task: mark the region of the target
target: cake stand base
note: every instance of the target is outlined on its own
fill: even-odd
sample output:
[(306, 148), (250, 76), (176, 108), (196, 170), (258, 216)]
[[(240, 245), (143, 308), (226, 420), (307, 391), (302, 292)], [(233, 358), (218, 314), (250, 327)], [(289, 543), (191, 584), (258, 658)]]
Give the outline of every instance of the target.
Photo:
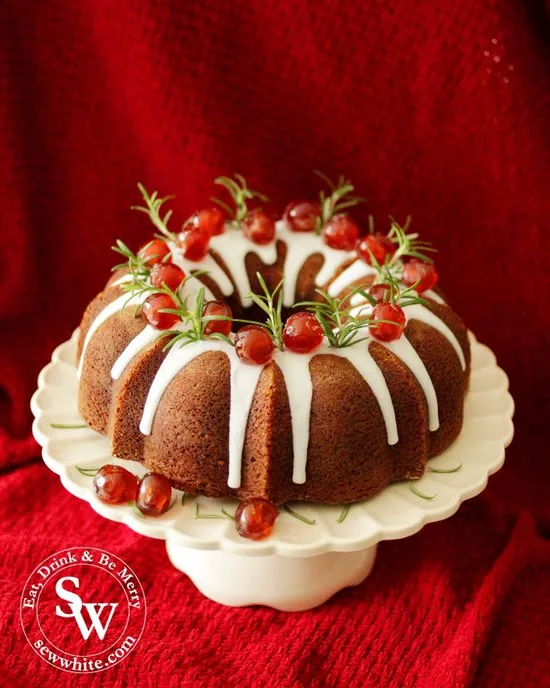
[(341, 589), (361, 583), (370, 574), (375, 561), (377, 546), (352, 552), (330, 552), (314, 556), (296, 557), (273, 554), (269, 555), (251, 556), (219, 550), (204, 550), (188, 547), (168, 540), (166, 544), (170, 561), (179, 570), (186, 574), (205, 596), (218, 603), (229, 606), (264, 605), (284, 611), (302, 611), (319, 606)]

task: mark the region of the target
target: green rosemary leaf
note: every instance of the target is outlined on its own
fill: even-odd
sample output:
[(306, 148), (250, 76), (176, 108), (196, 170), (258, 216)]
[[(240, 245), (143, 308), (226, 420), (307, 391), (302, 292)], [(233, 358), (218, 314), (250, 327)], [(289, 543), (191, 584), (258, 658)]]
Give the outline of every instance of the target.
[(230, 345), (230, 346), (234, 346), (234, 342), (228, 337), (221, 333), (214, 332), (206, 336), (206, 339), (216, 339), (224, 342)]
[(88, 477), (93, 477), (99, 471), (101, 467), (87, 467), (89, 468), (84, 467), (80, 467), (77, 465), (74, 466), (79, 473)]
[(345, 504), (342, 509), (342, 511), (338, 519), (337, 518), (337, 523), (343, 523), (347, 517), (350, 509), (350, 504)]
[(414, 484), (409, 481), (408, 480), (408, 485), (411, 491), (416, 495), (426, 500), (432, 500), (436, 498), (437, 494), (432, 495), (428, 495), (419, 490)]
[(231, 520), (234, 520), (234, 515), (232, 515), (228, 512), (227, 512), (223, 506), (221, 510), (225, 517), (226, 517)]
[(311, 525), (315, 525), (316, 521), (305, 516), (297, 512), (290, 507), (285, 503), (284, 508), (290, 515), (306, 524)]
[(449, 469), (438, 468), (435, 468), (430, 466), (428, 467), (428, 471), (433, 473), (442, 474), (448, 474), (455, 473), (461, 470), (463, 466), (463, 463), (461, 463), (457, 466)]
[(75, 424), (50, 423), (50, 427), (56, 429), (79, 429), (86, 428), (90, 427), (85, 423), (77, 424)]

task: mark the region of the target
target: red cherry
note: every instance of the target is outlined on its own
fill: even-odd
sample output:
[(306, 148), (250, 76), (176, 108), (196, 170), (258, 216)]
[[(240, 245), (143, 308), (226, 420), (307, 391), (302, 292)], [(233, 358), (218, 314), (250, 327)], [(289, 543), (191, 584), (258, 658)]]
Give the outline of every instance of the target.
[(357, 225), (348, 215), (342, 214), (337, 214), (323, 227), (323, 235), (325, 243), (331, 248), (339, 250), (351, 250), (355, 247), (359, 234), (359, 229)]
[[(373, 323), (369, 324), (369, 330), (371, 335), (378, 340), (386, 342), (399, 339), (403, 333), (406, 320), (405, 314), (402, 308), (396, 304), (384, 303), (379, 303), (374, 308), (372, 313)], [(380, 320), (390, 322), (375, 322)]]
[(294, 232), (311, 232), (316, 229), (318, 221), (321, 216), (321, 209), (319, 203), (306, 200), (297, 200), (289, 203), (284, 212), (283, 218)]
[(377, 232), (366, 236), (360, 239), (357, 244), (357, 252), (360, 258), (365, 262), (370, 265), (372, 264), (372, 256), (379, 265), (383, 265), (387, 256), (393, 255), (397, 248), (393, 241), (386, 235)]
[(261, 209), (254, 209), (246, 216), (242, 222), (243, 231), (246, 237), (253, 242), (262, 245), (270, 243), (274, 239), (275, 233), (275, 222), (271, 216)]
[(178, 235), (177, 240), (177, 245), (182, 251), (185, 258), (191, 261), (200, 261), (204, 259), (208, 252), (209, 248), (210, 236), (206, 230), (201, 227), (187, 224)]
[(222, 210), (218, 207), (213, 206), (199, 211), (194, 215), (190, 223), (205, 230), (210, 236), (220, 235), (224, 232), (225, 218)]
[(151, 266), (162, 262), (167, 263), (168, 261), (167, 257), (170, 253), (170, 249), (166, 243), (166, 242), (160, 239), (155, 239), (141, 247), (138, 252), (138, 257), (144, 261), (146, 265)]
[(143, 304), (142, 310), (145, 318), (150, 325), (158, 329), (165, 330), (174, 326), (179, 320), (178, 316), (174, 314), (161, 312), (161, 309), (175, 309), (177, 306), (169, 295), (161, 293), (157, 294), (153, 294), (147, 298)]
[(389, 302), (391, 294), (391, 285), (384, 283), (372, 285), (368, 290), (368, 293), (376, 299), (379, 303), (385, 302)]
[(167, 264), (154, 264), (150, 277), (152, 285), (160, 289), (165, 284), (170, 289), (175, 292), (185, 277), (185, 273), (177, 266), (172, 263)]
[(255, 498), (240, 503), (235, 513), (235, 521), (237, 530), (240, 536), (250, 539), (259, 540), (269, 536), (279, 512), (277, 508), (274, 504), (267, 500), (259, 498)]
[(285, 347), (292, 352), (303, 354), (310, 353), (319, 347), (323, 340), (323, 330), (319, 321), (312, 313), (304, 312), (298, 312), (288, 318), (284, 327), (282, 336)]
[(135, 499), (136, 506), (142, 513), (151, 516), (158, 516), (166, 512), (170, 506), (172, 492), (172, 488), (169, 480), (160, 474), (151, 472), (143, 476), (139, 482)]
[(238, 330), (235, 337), (235, 349), (236, 353), (241, 360), (246, 363), (251, 364), (265, 365), (271, 360), (274, 349), (274, 344), (272, 339), (266, 330), (262, 327), (258, 325), (248, 325)]
[(116, 465), (109, 464), (101, 467), (94, 477), (93, 484), (95, 492), (99, 499), (104, 502), (110, 504), (122, 504), (134, 501), (135, 498), (138, 481), (135, 475), (123, 467)]
[(415, 288), (419, 294), (434, 287), (438, 280), (438, 273), (433, 263), (427, 263), (413, 258), (405, 264), (403, 271), (402, 280), (405, 285), (410, 287), (418, 283)]
[[(229, 306), (220, 301), (208, 301), (205, 305), (203, 311), (203, 317), (210, 316), (222, 316), (232, 318), (232, 312)], [(215, 333), (219, 333), (229, 337), (232, 325), (232, 320), (209, 320), (204, 327), (204, 334), (209, 335)]]

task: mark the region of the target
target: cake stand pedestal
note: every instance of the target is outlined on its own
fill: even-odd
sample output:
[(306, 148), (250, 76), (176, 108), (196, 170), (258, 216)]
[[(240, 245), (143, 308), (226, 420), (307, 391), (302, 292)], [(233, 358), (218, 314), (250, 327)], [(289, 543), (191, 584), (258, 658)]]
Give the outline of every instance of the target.
[[(146, 471), (141, 464), (112, 458), (108, 439), (83, 426), (77, 409), (76, 334), (54, 351), (51, 362), (41, 372), (31, 406), (35, 419), (32, 431), (42, 447), (44, 460), (48, 467), (59, 475), (63, 486), (74, 495), (85, 500), (101, 515), (111, 520), (122, 522), (142, 535), (165, 540), (169, 559), (176, 568), (186, 574), (204, 595), (219, 603), (232, 606), (263, 605), (287, 611), (299, 611), (317, 607), (343, 588), (361, 583), (369, 574), (374, 564), (378, 541), (408, 537), (428, 523), (447, 518), (456, 512), (462, 501), (474, 497), (485, 488), (489, 476), (502, 466), (506, 447), (512, 440), (514, 407), (505, 373), (497, 366), (494, 355), (471, 335), (472, 369), (470, 388), (466, 397), (463, 430), (448, 451), (430, 461), (424, 478), (414, 483), (415, 492), (407, 482), (392, 484), (373, 498), (351, 506), (347, 513), (337, 506), (297, 503), (291, 508), (307, 521), (298, 520), (286, 511), (281, 511), (271, 536), (258, 542), (243, 539), (237, 533), (231, 518), (227, 518), (222, 511), (234, 513), (236, 502), (178, 495), (175, 505), (160, 518), (142, 517), (129, 506), (110, 506), (98, 500), (94, 492), (91, 477), (81, 474), (76, 466), (98, 468), (107, 463), (118, 463), (141, 475)], [(58, 424), (77, 426), (59, 429)]]
[(167, 541), (167, 550), (170, 561), (179, 570), (185, 573), (205, 596), (223, 605), (232, 606), (263, 605), (286, 611), (302, 611), (319, 606), (341, 589), (361, 583), (372, 571), (378, 545), (352, 552), (332, 552), (306, 557), (297, 557), (274, 554), (259, 556), (249, 556), (217, 550), (199, 550)]

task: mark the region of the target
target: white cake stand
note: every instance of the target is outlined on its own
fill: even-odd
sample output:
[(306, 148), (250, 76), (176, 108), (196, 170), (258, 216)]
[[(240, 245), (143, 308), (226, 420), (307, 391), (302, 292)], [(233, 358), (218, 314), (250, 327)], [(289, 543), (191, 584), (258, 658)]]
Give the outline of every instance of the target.
[[(489, 476), (503, 465), (505, 449), (513, 438), (513, 400), (509, 393), (507, 376), (496, 364), (494, 354), (471, 335), (472, 369), (470, 389), (466, 398), (464, 426), (458, 439), (445, 453), (432, 460), (424, 477), (413, 486), (405, 482), (392, 484), (374, 498), (351, 506), (344, 520), (342, 507), (300, 503), (289, 505), (301, 516), (316, 523), (309, 525), (282, 509), (271, 536), (259, 543), (243, 539), (237, 533), (231, 519), (223, 515), (222, 508), (232, 515), (237, 502), (186, 496), (182, 505), (181, 493), (174, 491), (178, 502), (165, 514), (159, 518), (143, 517), (130, 506), (109, 506), (98, 500), (93, 491), (92, 478), (81, 474), (76, 467), (99, 467), (106, 463), (118, 463), (142, 475), (143, 465), (113, 458), (108, 439), (88, 428), (57, 429), (52, 424), (83, 424), (77, 409), (76, 334), (54, 351), (51, 362), (41, 372), (31, 406), (35, 419), (32, 431), (42, 447), (45, 464), (60, 476), (63, 486), (76, 496), (87, 501), (96, 512), (109, 519), (122, 522), (140, 534), (165, 540), (169, 558), (176, 568), (187, 574), (204, 595), (222, 604), (236, 606), (259, 604), (289, 611), (305, 610), (321, 604), (342, 588), (361, 583), (373, 568), (378, 541), (408, 537), (428, 523), (447, 518), (456, 512), (461, 502), (477, 495), (485, 488)], [(435, 472), (459, 468), (456, 472)]]

